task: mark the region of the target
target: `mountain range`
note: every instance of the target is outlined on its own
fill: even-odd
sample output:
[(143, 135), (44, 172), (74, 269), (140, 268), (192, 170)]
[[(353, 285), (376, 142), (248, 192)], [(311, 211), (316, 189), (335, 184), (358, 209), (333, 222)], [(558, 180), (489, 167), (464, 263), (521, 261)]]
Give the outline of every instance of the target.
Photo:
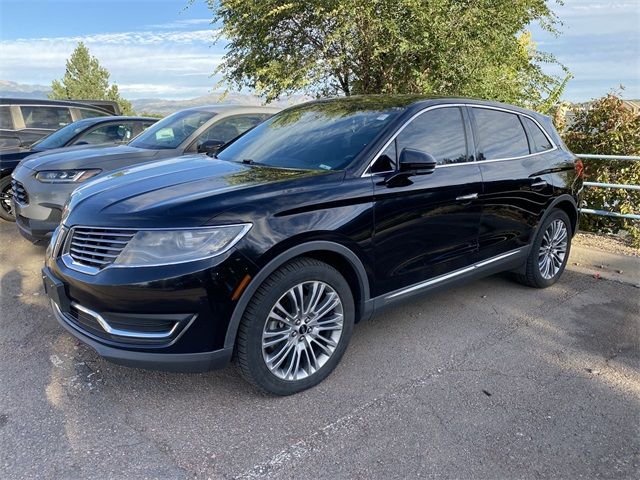
[[(225, 95), (221, 92), (216, 92), (190, 99), (172, 100), (154, 98), (130, 100), (134, 110), (139, 113), (166, 115), (182, 109), (198, 106), (216, 104), (220, 103), (238, 105), (259, 105), (263, 103), (260, 97), (247, 93), (229, 93)], [(13, 97), (35, 99), (46, 99), (51, 89), (47, 86), (41, 85), (23, 84), (6, 80), (0, 80), (0, 97)], [(303, 95), (294, 95), (271, 103), (270, 105), (284, 107), (309, 100), (311, 97)]]

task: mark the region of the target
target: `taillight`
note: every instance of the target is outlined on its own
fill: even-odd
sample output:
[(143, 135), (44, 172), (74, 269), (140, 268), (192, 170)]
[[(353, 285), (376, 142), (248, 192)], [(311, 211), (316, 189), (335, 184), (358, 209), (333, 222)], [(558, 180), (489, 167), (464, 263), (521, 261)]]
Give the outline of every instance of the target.
[(578, 158), (575, 162), (574, 165), (577, 177), (581, 179), (585, 178), (584, 177), (584, 165), (582, 160)]

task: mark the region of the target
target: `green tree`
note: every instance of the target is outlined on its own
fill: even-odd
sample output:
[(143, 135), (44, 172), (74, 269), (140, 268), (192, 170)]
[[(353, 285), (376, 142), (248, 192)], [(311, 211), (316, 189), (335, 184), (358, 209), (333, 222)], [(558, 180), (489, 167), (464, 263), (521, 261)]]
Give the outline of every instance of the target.
[(223, 80), (232, 86), (253, 88), (269, 101), (282, 95), (302, 91), (316, 96), (393, 93), (475, 96), (546, 109), (555, 102), (564, 87), (563, 79), (547, 75), (541, 70), (544, 63), (557, 63), (551, 55), (538, 52), (525, 28), (534, 21), (549, 31), (556, 32), (557, 20), (545, 0), (309, 0), (302, 2), (279, 0), (207, 0), (215, 21), (222, 23), (217, 37), (228, 42), (227, 51), (217, 72), (223, 72)]
[[(640, 156), (640, 114), (636, 113), (626, 106), (618, 95), (611, 93), (593, 102), (586, 108), (580, 106), (576, 109), (574, 118), (562, 134), (564, 141), (572, 152), (581, 153)], [(640, 191), (629, 190), (587, 187), (583, 192), (584, 203), (590, 208), (622, 212), (627, 213), (640, 214)], [(597, 182), (640, 185), (640, 162), (630, 162), (595, 160), (584, 160), (586, 180)], [(597, 232), (616, 233), (620, 228), (628, 231), (636, 245), (640, 247), (640, 225), (638, 221), (583, 214), (581, 218), (581, 229)]]
[(133, 114), (132, 104), (120, 96), (117, 85), (109, 85), (109, 73), (104, 67), (100, 66), (98, 59), (90, 55), (88, 48), (81, 41), (66, 62), (66, 70), (63, 78), (52, 82), (52, 91), (49, 97), (53, 99), (73, 99), (106, 100), (117, 101), (123, 114), (128, 115)]

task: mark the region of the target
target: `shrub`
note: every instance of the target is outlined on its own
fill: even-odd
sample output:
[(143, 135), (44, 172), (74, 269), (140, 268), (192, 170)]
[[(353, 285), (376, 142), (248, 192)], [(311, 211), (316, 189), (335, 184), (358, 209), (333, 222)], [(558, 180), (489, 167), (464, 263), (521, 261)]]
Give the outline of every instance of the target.
[[(632, 112), (615, 93), (611, 93), (593, 102), (586, 108), (574, 109), (575, 116), (570, 125), (566, 127), (562, 135), (565, 142), (572, 152), (586, 154), (599, 154), (640, 156), (640, 114)], [(640, 185), (640, 161), (630, 161), (584, 160), (586, 180), (596, 182)], [(583, 192), (584, 204), (589, 208), (629, 213), (640, 214), (640, 191), (604, 188), (586, 187)], [(640, 222), (635, 220), (586, 215), (581, 215), (580, 228), (589, 231), (603, 233), (616, 233), (621, 229), (627, 231), (636, 246), (640, 246)]]

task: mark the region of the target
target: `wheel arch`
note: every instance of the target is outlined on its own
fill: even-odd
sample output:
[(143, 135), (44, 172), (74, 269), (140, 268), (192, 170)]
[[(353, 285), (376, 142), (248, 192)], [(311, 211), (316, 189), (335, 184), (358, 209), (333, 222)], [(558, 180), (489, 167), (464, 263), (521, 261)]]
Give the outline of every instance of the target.
[(534, 239), (540, 227), (551, 212), (555, 209), (559, 209), (565, 212), (568, 216), (571, 222), (572, 235), (575, 235), (578, 225), (579, 213), (576, 201), (573, 197), (567, 194), (563, 194), (555, 198), (548, 206), (545, 210), (542, 216), (541, 216), (531, 237), (531, 242)]
[(252, 297), (268, 276), (286, 263), (296, 258), (306, 256), (325, 262), (338, 270), (349, 284), (353, 293), (356, 311), (356, 321), (367, 318), (372, 312), (373, 304), (370, 300), (370, 290), (368, 277), (364, 265), (358, 256), (347, 247), (339, 243), (325, 240), (315, 240), (299, 244), (284, 251), (269, 261), (250, 282), (240, 297), (235, 307), (230, 320), (225, 337), (224, 348), (230, 348), (234, 346), (240, 321)]

